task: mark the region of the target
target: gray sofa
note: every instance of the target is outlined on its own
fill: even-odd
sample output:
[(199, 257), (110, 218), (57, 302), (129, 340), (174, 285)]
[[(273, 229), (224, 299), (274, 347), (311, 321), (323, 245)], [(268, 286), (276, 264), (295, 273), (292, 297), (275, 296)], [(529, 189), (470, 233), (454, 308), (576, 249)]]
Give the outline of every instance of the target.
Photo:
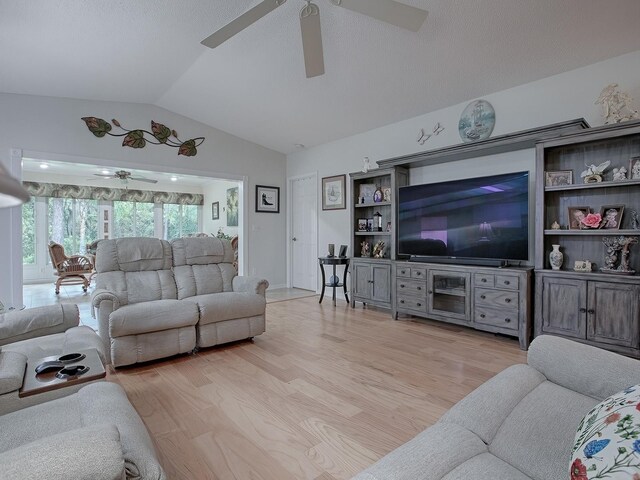
[(22, 398), (19, 397), (19, 390), (23, 383), (27, 362), (50, 356), (76, 352), (80, 350), (95, 348), (104, 362), (105, 352), (103, 343), (94, 330), (86, 326), (79, 326), (79, 311), (75, 304), (59, 304), (16, 311), (0, 315), (0, 414), (6, 413), (76, 392), (81, 386), (73, 386)]
[(172, 242), (151, 238), (127, 238), (99, 241), (96, 258), (96, 289), (92, 296), (92, 304), (98, 319), (99, 333), (104, 340), (111, 363), (117, 367), (193, 351), (197, 347), (206, 347), (253, 337), (265, 332), (265, 291), (269, 284), (266, 280), (247, 277), (239, 277), (233, 265), (234, 253), (229, 241), (208, 237), (179, 239)]
[(532, 342), (528, 355), (528, 364), (511, 366), (485, 383), (454, 406), (435, 424), (358, 475), (352, 480), (564, 480), (568, 478), (572, 447), (577, 428), (583, 416), (594, 406), (604, 399), (632, 385), (640, 384), (640, 362), (600, 349), (553, 336), (540, 336)]
[(120, 480), (124, 479), (147, 480), (165, 480), (166, 476), (157, 459), (153, 444), (140, 418), (129, 402), (121, 387), (113, 383), (99, 382), (82, 387), (77, 393), (45, 403), (0, 416), (0, 476), (6, 480), (69, 480)]

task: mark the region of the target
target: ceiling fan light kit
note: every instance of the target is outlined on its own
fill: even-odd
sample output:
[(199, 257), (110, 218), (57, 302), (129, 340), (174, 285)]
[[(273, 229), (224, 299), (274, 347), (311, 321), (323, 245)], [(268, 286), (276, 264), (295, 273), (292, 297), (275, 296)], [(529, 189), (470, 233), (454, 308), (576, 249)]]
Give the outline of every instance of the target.
[[(414, 32), (418, 31), (426, 19), (428, 14), (426, 10), (411, 6), (392, 0), (329, 0), (332, 4)], [(302, 7), (299, 15), (300, 20), (306, 75), (308, 79), (325, 74), (319, 7), (310, 0), (302, 0), (307, 4)], [(215, 48), (285, 3), (287, 0), (264, 0), (205, 39), (201, 43), (210, 48)]]

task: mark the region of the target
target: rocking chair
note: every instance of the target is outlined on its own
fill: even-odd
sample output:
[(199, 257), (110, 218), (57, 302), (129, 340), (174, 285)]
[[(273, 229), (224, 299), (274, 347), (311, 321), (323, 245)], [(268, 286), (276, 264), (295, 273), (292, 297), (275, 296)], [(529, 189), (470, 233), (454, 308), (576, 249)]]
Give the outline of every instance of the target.
[(48, 246), (51, 259), (55, 274), (58, 278), (55, 284), (55, 293), (59, 294), (61, 284), (72, 285), (83, 285), (83, 291), (86, 292), (89, 286), (94, 266), (91, 261), (87, 257), (80, 255), (66, 256), (64, 250), (63, 246), (55, 242), (51, 241)]

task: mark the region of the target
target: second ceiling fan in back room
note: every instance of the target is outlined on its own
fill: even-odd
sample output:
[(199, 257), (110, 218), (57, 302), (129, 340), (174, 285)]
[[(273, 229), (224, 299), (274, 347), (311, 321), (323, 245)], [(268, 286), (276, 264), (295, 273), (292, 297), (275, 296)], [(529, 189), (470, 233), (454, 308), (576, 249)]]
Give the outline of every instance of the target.
[(119, 170), (111, 174), (93, 174), (96, 176), (108, 179), (112, 179), (121, 181), (124, 185), (128, 184), (128, 181), (131, 180), (154, 184), (158, 182), (157, 180), (151, 179), (145, 177), (137, 176), (132, 176), (132, 172), (124, 170)]
[[(404, 4), (393, 0), (327, 0), (335, 5), (394, 25), (412, 31), (418, 31), (426, 19), (428, 12), (422, 9)], [(325, 74), (320, 19), (320, 8), (310, 0), (303, 0), (305, 4), (300, 11), (300, 20), (306, 73), (307, 79)], [(288, 0), (264, 0), (205, 39), (201, 43), (210, 48), (215, 48), (285, 3)]]

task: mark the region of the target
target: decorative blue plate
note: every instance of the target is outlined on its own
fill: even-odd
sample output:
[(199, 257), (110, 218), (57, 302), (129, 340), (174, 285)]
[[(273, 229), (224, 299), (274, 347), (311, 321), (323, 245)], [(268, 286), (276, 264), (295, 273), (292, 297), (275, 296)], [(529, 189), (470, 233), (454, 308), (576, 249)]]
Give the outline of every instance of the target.
[(467, 105), (461, 115), (458, 127), (460, 136), (464, 142), (471, 142), (485, 139), (490, 137), (495, 125), (495, 113), (494, 109), (490, 103), (484, 100), (476, 100)]

